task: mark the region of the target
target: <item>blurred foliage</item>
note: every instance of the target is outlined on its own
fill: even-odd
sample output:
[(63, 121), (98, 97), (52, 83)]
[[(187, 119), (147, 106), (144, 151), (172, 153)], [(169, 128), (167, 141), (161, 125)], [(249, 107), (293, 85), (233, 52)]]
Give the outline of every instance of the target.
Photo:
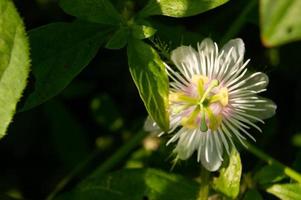
[(65, 194), (58, 198), (58, 200), (74, 200), (97, 199), (108, 199), (117, 200), (121, 199), (134, 200), (148, 199), (155, 200), (166, 200), (181, 199), (192, 200), (196, 199), (198, 188), (198, 184), (191, 180), (186, 179), (180, 176), (149, 168), (147, 169), (128, 169), (115, 172), (102, 177), (91, 177), (79, 186), (73, 191)]
[(270, 0), (260, 0), (261, 27), (261, 34), (263, 43), (267, 46), (274, 46), (301, 39), (301, 20), (298, 16), (300, 12), (301, 8), (301, 2), (298, 0), (276, 1)]
[(300, 190), (301, 192), (301, 187), (300, 183), (296, 183), (294, 184), (276, 184), (272, 186), (267, 189), (267, 192), (271, 193), (283, 200), (301, 199), (301, 195)]
[[(144, 136), (141, 131), (147, 110), (159, 124), (167, 129), (168, 120), (166, 112), (167, 80), (162, 61), (169, 63), (169, 51), (183, 44), (195, 46), (197, 42), (208, 36), (222, 43), (233, 37), (242, 37), (246, 45), (246, 58), (252, 58), (250, 69), (267, 73), (270, 79), (267, 95), (275, 101), (278, 107), (276, 116), (262, 125), (263, 135), (250, 130), (256, 137), (258, 146), (288, 166), (293, 166), (296, 171), (301, 172), (300, 123), (301, 102), (300, 55), (301, 45), (300, 0), (279, 1), (265, 0), (252, 0), (247, 3), (243, 0), (215, 0), (210, 3), (204, 0), (163, 0), (159, 1), (149, 0), (78, 0), (74, 1), (68, 0), (13, 0), (14, 4), (23, 20), (30, 42), (32, 65), (27, 87), (18, 106), (19, 110), (8, 129), (7, 134), (0, 142), (0, 199), (43, 199), (52, 197), (57, 195), (57, 199), (135, 199), (196, 199), (201, 182), (199, 164), (192, 158), (184, 162), (175, 162), (171, 154), (173, 146), (164, 146), (170, 135), (165, 136), (159, 139), (153, 135)], [(240, 148), (240, 154), (234, 153), (219, 171), (211, 175), (212, 184), (209, 193), (212, 199), (230, 198), (247, 200), (252, 199), (300, 199), (301, 194), (300, 184), (288, 177), (284, 171), (269, 163), (265, 164)], [(5, 11), (3, 5), (9, 2), (9, 21), (4, 21), (6, 11), (0, 14), (0, 39), (3, 39), (4, 32), (23, 24), (9, 0), (0, 0), (0, 11)], [(4, 109), (12, 108), (3, 103), (15, 106), (18, 99), (9, 102), (10, 94), (1, 91), (4, 87), (0, 84), (1, 108), (5, 114), (10, 113)], [(24, 70), (29, 59), (27, 50), (20, 48), (20, 54), (14, 55), (24, 59)], [(21, 80), (27, 77), (25, 72), (22, 76), (8, 75), (14, 80)], [(3, 60), (3, 46), (0, 40), (0, 64)], [(2, 124), (12, 118), (3, 119), (5, 115), (1, 115)], [(20, 41), (26, 43), (25, 36), (20, 35)], [(11, 32), (8, 39), (12, 44)], [(3, 70), (8, 66), (0, 65)], [(19, 90), (12, 91), (20, 94)], [(5, 50), (4, 55), (10, 52)]]

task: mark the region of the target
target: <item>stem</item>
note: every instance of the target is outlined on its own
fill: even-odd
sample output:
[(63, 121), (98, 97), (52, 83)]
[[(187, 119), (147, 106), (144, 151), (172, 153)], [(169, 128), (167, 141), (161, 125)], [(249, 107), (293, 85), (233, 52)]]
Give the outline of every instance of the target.
[[(145, 137), (145, 131), (141, 131), (134, 135), (132, 139), (126, 143), (120, 148), (107, 160), (98, 167), (90, 176), (98, 176), (103, 174), (112, 168), (123, 158), (136, 147), (137, 147), (140, 141)], [(99, 150), (97, 150), (88, 157), (85, 161), (80, 164), (59, 182), (55, 188), (48, 196), (45, 200), (52, 200), (59, 192), (63, 190), (68, 183), (76, 176), (86, 168), (87, 168), (92, 161), (99, 155)]]
[(268, 163), (268, 164), (273, 165), (280, 168), (284, 173), (286, 175), (292, 179), (300, 183), (301, 183), (301, 174), (296, 171), (293, 169), (287, 166), (286, 166), (273, 158), (259, 149), (255, 146), (247, 142), (246, 141), (246, 145), (248, 146), (248, 151), (252, 153), (254, 155)]
[(252, 10), (255, 6), (257, 2), (257, 0), (250, 0), (248, 4), (246, 6), (241, 13), (236, 19), (230, 27), (224, 36), (221, 40), (221, 44), (224, 44), (233, 37), (237, 35), (239, 32), (245, 21), (247, 16)]
[(209, 184), (210, 172), (207, 170), (202, 166), (201, 171), (201, 182), (198, 198), (198, 200), (208, 200), (209, 188)]

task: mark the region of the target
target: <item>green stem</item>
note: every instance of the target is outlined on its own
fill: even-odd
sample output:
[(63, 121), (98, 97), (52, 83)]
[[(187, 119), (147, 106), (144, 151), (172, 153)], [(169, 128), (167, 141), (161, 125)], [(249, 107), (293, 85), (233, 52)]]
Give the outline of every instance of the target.
[(248, 15), (252, 10), (255, 6), (257, 2), (257, 0), (250, 0), (248, 4), (246, 4), (246, 6), (240, 14), (232, 24), (226, 33), (221, 40), (221, 44), (224, 44), (229, 40), (238, 34), (242, 26), (244, 25), (246, 18)]
[(252, 153), (254, 155), (268, 163), (268, 164), (273, 165), (283, 170), (284, 174), (291, 178), (292, 179), (300, 183), (301, 183), (301, 174), (296, 171), (293, 169), (287, 166), (286, 166), (273, 158), (259, 149), (255, 146), (247, 142), (246, 143), (248, 147), (248, 151)]
[[(141, 140), (145, 137), (145, 131), (141, 131), (134, 135), (132, 139), (126, 143), (120, 148), (107, 160), (98, 167), (90, 176), (98, 176), (103, 174), (112, 168), (123, 158), (131, 152), (134, 148), (138, 146)], [(97, 150), (88, 157), (85, 161), (80, 164), (65, 177), (58, 183), (54, 190), (50, 193), (46, 199), (47, 200), (52, 200), (59, 192), (63, 190), (68, 183), (76, 176), (91, 164), (91, 163), (99, 154), (99, 150)]]
[(203, 167), (201, 169), (201, 182), (198, 198), (198, 200), (208, 200), (209, 188), (209, 184), (210, 172)]

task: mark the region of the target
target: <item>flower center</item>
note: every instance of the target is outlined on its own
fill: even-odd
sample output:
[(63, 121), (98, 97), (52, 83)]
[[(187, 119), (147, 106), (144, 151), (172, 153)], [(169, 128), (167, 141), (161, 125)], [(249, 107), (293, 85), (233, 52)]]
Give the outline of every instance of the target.
[(172, 112), (180, 114), (182, 118), (181, 124), (185, 127), (190, 128), (200, 128), (200, 130), (204, 132), (208, 130), (208, 129), (215, 130), (218, 128), (222, 120), (222, 112), (224, 107), (228, 105), (228, 92), (227, 88), (221, 86), (217, 79), (210, 80), (206, 77), (201, 75), (194, 75), (191, 80), (190, 85), (186, 87), (182, 90), (177, 92), (171, 92), (169, 99), (172, 110)]

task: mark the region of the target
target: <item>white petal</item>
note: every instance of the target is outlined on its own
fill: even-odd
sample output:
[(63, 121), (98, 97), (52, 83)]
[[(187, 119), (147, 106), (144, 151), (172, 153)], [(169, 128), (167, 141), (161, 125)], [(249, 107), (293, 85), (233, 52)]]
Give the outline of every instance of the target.
[(208, 140), (203, 148), (201, 148), (200, 153), (201, 162), (204, 167), (209, 171), (217, 171), (220, 167), (222, 163), (222, 161), (218, 154), (218, 152), (216, 144), (213, 140), (214, 140), (213, 136), (210, 134), (214, 134), (212, 133), (207, 133), (209, 137), (212, 137), (210, 143), (210, 140)]
[(271, 100), (266, 98), (257, 96), (259, 101), (262, 101), (260, 102), (255, 104), (255, 109), (258, 109), (258, 111), (256, 110), (246, 110), (247, 114), (257, 117), (261, 119), (267, 119), (271, 117), (275, 114), (277, 107), (275, 103)]
[(188, 159), (193, 153), (196, 149), (199, 143), (199, 135), (197, 130), (186, 130), (182, 129), (183, 131), (181, 134), (176, 147), (174, 150), (174, 154), (175, 152), (179, 158), (179, 159), (184, 160)]
[(205, 38), (199, 45), (198, 43), (198, 49), (201, 66), (200, 67), (202, 74), (208, 76), (206, 77), (212, 78), (212, 77), (217, 70), (215, 67), (215, 61), (218, 54), (218, 48), (216, 44), (209, 38)]
[(156, 122), (155, 122), (149, 115), (145, 121), (144, 126), (144, 130), (148, 132), (159, 132), (160, 130), (160, 129)]
[(224, 56), (227, 56), (228, 52), (233, 48), (232, 52), (231, 53), (230, 57), (232, 60), (232, 62), (236, 63), (237, 60), (241, 57), (243, 58), (245, 51), (245, 46), (242, 40), (243, 39), (238, 38), (237, 39), (233, 39), (231, 40), (227, 43), (224, 46), (221, 50), (221, 52), (224, 51)]
[(219, 61), (220, 65), (220, 70), (217, 76), (220, 81), (223, 81), (225, 77), (228, 77), (233, 75), (233, 73), (237, 72), (242, 66), (243, 68), (243, 60), (245, 51), (245, 47), (243, 42), (242, 40), (238, 38), (239, 39), (234, 39), (225, 44), (223, 48), (221, 49), (220, 54), (221, 57)]
[(206, 54), (209, 52), (213, 51), (215, 48), (214, 42), (209, 38), (205, 38), (200, 44), (199, 46), (198, 44), (198, 51), (204, 51), (205, 55)]
[(246, 78), (235, 84), (229, 88), (229, 91), (231, 91), (242, 88), (256, 92), (258, 92), (266, 88), (269, 82), (269, 80), (268, 76), (264, 73), (260, 72), (257, 72), (250, 75), (246, 75)]
[(259, 72), (253, 74), (249, 77), (251, 78), (247, 80), (245, 85), (247, 86), (248, 85), (254, 85), (254, 87), (250, 88), (255, 91), (259, 91), (266, 88), (269, 82), (269, 78), (268, 77), (265, 73)]
[[(195, 50), (190, 46), (180, 46), (171, 52), (171, 59), (173, 62), (182, 73), (187, 76), (187, 74), (190, 78), (192, 74), (195, 73), (198, 67), (199, 63), (196, 50)], [(185, 73), (188, 72), (189, 74)]]

